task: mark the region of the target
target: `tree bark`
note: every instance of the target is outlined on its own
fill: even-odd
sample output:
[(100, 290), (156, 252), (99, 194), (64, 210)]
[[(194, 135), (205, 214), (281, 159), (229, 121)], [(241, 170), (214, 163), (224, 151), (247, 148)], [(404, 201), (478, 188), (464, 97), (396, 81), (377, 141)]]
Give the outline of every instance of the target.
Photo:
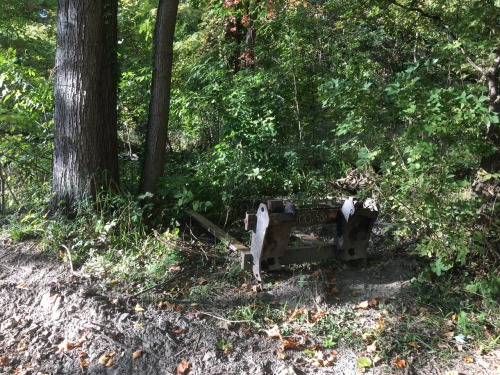
[(168, 132), (168, 127), (173, 59), (173, 45), (177, 13), (179, 0), (160, 0), (157, 12), (154, 40), (154, 64), (152, 82), (152, 91), (147, 130), (145, 155), (143, 163), (140, 187), (140, 192), (154, 192), (159, 179), (163, 176)]
[(97, 187), (118, 184), (117, 130), (116, 96), (117, 84), (116, 59), (117, 27), (117, 0), (58, 0), (56, 67), (54, 129), (53, 191), (52, 210), (55, 211), (62, 207), (69, 209), (77, 200), (94, 197)]

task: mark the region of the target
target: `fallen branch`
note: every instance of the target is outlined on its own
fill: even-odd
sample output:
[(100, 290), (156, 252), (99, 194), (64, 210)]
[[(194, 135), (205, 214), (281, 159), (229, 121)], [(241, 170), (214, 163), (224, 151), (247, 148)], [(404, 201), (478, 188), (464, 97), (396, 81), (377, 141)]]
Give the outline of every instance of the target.
[(227, 323), (233, 324), (238, 323), (249, 323), (252, 321), (248, 320), (229, 320), (220, 316), (215, 315), (207, 312), (197, 311), (198, 314), (200, 314), (212, 317), (213, 318), (223, 321)]

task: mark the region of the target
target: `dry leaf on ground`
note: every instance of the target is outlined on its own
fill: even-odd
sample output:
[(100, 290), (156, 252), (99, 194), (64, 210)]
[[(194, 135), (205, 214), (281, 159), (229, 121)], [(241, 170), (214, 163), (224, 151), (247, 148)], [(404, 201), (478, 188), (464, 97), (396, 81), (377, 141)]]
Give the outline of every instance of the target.
[(134, 308), (134, 311), (138, 313), (140, 312), (144, 312), (145, 310), (138, 302)]
[(300, 344), (299, 342), (292, 338), (287, 338), (289, 339), (284, 339), (282, 340), (280, 348), (284, 351), (284, 350), (293, 349), (299, 348)]
[(377, 342), (375, 341), (370, 345), (368, 345), (366, 349), (367, 353), (372, 353), (376, 352), (377, 348)]
[(268, 330), (264, 330), (264, 331), (268, 336), (269, 338), (273, 339), (277, 339), (281, 338), (281, 334), (278, 326), (276, 325), (275, 325)]
[(188, 361), (183, 361), (177, 365), (177, 373), (180, 374), (185, 374), (189, 370), (190, 364)]
[(142, 350), (138, 350), (132, 353), (132, 358), (135, 359), (139, 358), (143, 355), (144, 351)]
[(404, 359), (397, 357), (396, 357), (393, 363), (398, 367), (401, 368), (405, 368), (406, 366), (406, 361)]

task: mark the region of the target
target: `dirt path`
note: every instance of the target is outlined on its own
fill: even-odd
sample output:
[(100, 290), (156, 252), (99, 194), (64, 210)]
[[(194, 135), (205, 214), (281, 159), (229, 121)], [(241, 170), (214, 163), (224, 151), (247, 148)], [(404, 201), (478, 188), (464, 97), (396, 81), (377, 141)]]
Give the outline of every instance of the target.
[[(227, 272), (209, 274), (205, 269), (183, 277), (183, 282), (192, 284), (188, 292), (179, 293), (173, 301), (167, 289), (152, 291), (130, 299), (116, 286), (102, 285), (101, 280), (80, 274), (73, 274), (52, 255), (37, 253), (35, 242), (0, 247), (0, 374), (176, 374), (179, 368), (181, 373), (205, 375), (216, 374), (279, 374), (357, 374), (362, 372), (355, 359), (365, 355), (352, 346), (353, 338), (384, 320), (384, 308), (359, 308), (360, 302), (374, 301), (378, 304), (397, 302), (400, 294), (416, 271), (417, 263), (409, 259), (377, 257), (364, 269), (357, 265), (344, 265), (339, 267), (286, 270), (276, 275), (270, 275), (264, 291), (257, 293), (252, 292), (251, 281), (237, 285)], [(364, 371), (370, 374), (441, 374), (448, 370), (457, 370), (457, 364), (429, 360), (433, 355), (422, 355), (422, 359), (399, 369), (386, 360)], [(461, 374), (488, 374), (487, 370), (477, 364), (463, 365), (459, 357)], [(276, 335), (272, 328), (280, 321), (281, 336)], [(183, 372), (182, 363), (190, 368)], [(289, 316), (284, 324), (282, 316)]]

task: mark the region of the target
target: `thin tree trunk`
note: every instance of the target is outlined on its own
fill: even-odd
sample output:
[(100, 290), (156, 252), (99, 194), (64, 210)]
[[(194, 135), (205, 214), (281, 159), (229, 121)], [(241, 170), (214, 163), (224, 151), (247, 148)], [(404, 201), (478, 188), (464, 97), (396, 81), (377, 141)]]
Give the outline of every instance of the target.
[(140, 192), (154, 192), (159, 179), (163, 176), (168, 132), (168, 124), (170, 101), (171, 81), (173, 61), (173, 44), (178, 5), (180, 0), (160, 0), (157, 13), (154, 41), (155, 46), (154, 51), (154, 67), (152, 81), (152, 92), (149, 113), (146, 142), (146, 148), (141, 177)]
[(56, 66), (54, 129), (53, 192), (52, 211), (58, 210), (62, 206), (69, 209), (76, 200), (94, 196), (97, 187), (111, 182), (118, 183), (117, 139), (116, 128), (116, 20), (117, 0), (59, 0), (58, 8)]
[[(496, 51), (496, 55), (492, 65), (484, 74), (487, 82), (489, 93), (488, 92), (489, 98), (488, 106), (489, 112), (497, 113), (500, 117), (500, 48)], [(483, 157), (481, 161), (481, 167), (491, 173), (496, 173), (500, 172), (500, 124), (495, 124), (489, 123), (487, 131), (487, 138), (496, 149), (496, 151), (490, 155)]]

